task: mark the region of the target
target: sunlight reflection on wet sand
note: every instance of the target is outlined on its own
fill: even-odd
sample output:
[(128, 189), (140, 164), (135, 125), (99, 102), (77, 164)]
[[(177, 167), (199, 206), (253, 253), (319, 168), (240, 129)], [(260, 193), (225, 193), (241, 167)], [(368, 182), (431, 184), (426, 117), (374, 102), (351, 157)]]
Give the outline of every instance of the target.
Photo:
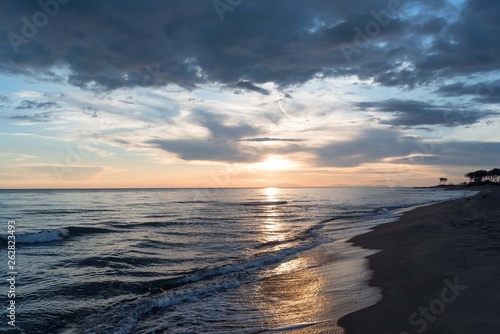
[[(332, 243), (328, 243), (306, 252), (281, 264), (272, 270), (263, 273), (264, 279), (254, 284), (256, 293), (250, 302), (266, 315), (263, 319), (262, 327), (275, 329), (270, 332), (281, 332), (285, 331), (296, 334), (343, 333), (343, 329), (336, 324), (338, 319), (343, 315), (376, 303), (380, 297), (379, 289), (367, 287), (366, 283), (370, 277), (370, 272), (366, 270), (367, 261), (365, 257), (373, 252), (368, 251), (352, 246), (343, 240), (339, 240)], [(266, 242), (284, 240), (286, 235), (279, 235), (287, 228), (276, 218), (277, 214), (272, 205), (268, 209), (268, 214), (262, 223), (263, 238)], [(269, 188), (263, 190), (269, 202), (279, 200), (279, 189)]]
[(343, 315), (376, 303), (380, 297), (379, 289), (366, 287), (366, 283), (370, 276), (366, 268), (366, 259), (362, 258), (372, 253), (359, 248), (355, 248), (344, 242), (337, 242), (323, 245), (312, 251), (306, 256), (293, 259), (283, 263), (274, 269), (272, 273), (265, 273), (266, 278), (256, 284), (256, 295), (252, 303), (266, 314), (262, 324), (264, 328), (273, 328), (280, 332), (286, 330), (292, 333), (302, 334), (325, 333), (343, 333), (343, 329), (336, 324), (338, 319)]

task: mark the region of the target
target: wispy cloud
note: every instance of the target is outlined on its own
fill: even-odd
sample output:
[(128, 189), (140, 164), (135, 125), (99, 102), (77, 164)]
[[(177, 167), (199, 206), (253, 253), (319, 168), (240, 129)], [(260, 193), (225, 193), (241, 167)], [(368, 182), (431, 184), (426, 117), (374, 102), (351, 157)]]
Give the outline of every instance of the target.
[(254, 142), (297, 142), (304, 141), (304, 139), (300, 139), (282, 138), (275, 138), (265, 137), (262, 137), (258, 138), (249, 138), (241, 139), (241, 141)]
[(0, 152), (0, 156), (2, 156), (15, 159), (16, 160), (22, 161), (32, 159), (36, 159), (41, 157), (38, 156), (23, 154), (6, 152)]

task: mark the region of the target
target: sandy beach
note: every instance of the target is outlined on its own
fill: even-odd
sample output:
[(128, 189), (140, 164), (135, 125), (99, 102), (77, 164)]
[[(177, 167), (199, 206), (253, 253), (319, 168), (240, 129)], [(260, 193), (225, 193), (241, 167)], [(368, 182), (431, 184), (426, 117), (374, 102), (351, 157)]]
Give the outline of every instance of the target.
[(476, 196), (419, 208), (405, 214), (399, 221), (379, 226), (369, 233), (357, 236), (350, 240), (354, 245), (381, 251), (368, 257), (373, 276), (369, 284), (382, 289), (383, 299), (377, 304), (342, 317), (338, 322), (349, 334), (466, 333), (500, 333), (500, 238), (500, 189), (496, 187), (480, 187)]

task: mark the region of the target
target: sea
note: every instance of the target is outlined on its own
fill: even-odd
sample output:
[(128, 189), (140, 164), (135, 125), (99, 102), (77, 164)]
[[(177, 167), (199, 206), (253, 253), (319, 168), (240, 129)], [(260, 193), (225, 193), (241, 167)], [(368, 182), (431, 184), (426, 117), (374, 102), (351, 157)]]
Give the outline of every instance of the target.
[[(0, 326), (7, 333), (282, 333), (344, 333), (337, 323), (338, 317), (380, 301), (380, 290), (367, 284), (370, 277), (366, 256), (376, 252), (352, 246), (347, 240), (377, 225), (393, 221), (409, 208), (472, 195), (469, 191), (446, 191), (437, 189), (384, 188), (254, 188), (250, 189), (102, 189), (68, 190), (0, 190), (0, 240), (3, 275), (0, 298), (3, 315)], [(15, 221), (15, 298), (7, 298), (9, 272), (7, 255), (8, 221)], [(15, 299), (15, 327), (8, 325), (9, 302)]]

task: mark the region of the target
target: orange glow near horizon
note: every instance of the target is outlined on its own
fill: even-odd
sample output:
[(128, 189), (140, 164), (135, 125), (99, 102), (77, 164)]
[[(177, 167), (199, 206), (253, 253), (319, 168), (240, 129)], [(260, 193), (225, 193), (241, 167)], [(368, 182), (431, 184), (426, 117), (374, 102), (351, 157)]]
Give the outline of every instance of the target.
[[(463, 181), (458, 177), (453, 178), (449, 172), (426, 166), (420, 166), (412, 168), (388, 163), (365, 164), (361, 166), (348, 168), (313, 168), (299, 156), (268, 155), (262, 162), (246, 164), (234, 164), (214, 163), (206, 164), (185, 162), (172, 164), (143, 161), (129, 161), (124, 164), (120, 159), (99, 163), (96, 156), (87, 156), (82, 164), (63, 165), (59, 167), (64, 173), (58, 173), (50, 163), (30, 165), (26, 163), (19, 163), (3, 174), (0, 170), (0, 188), (6, 189), (59, 188), (219, 188), (252, 187), (262, 188), (269, 187), (297, 186), (310, 187), (339, 186), (416, 186), (436, 185), (439, 177), (447, 176), (450, 182), (457, 184)], [(457, 172), (453, 171), (455, 175), (461, 172), (458, 167)], [(271, 194), (274, 190), (266, 190)]]

